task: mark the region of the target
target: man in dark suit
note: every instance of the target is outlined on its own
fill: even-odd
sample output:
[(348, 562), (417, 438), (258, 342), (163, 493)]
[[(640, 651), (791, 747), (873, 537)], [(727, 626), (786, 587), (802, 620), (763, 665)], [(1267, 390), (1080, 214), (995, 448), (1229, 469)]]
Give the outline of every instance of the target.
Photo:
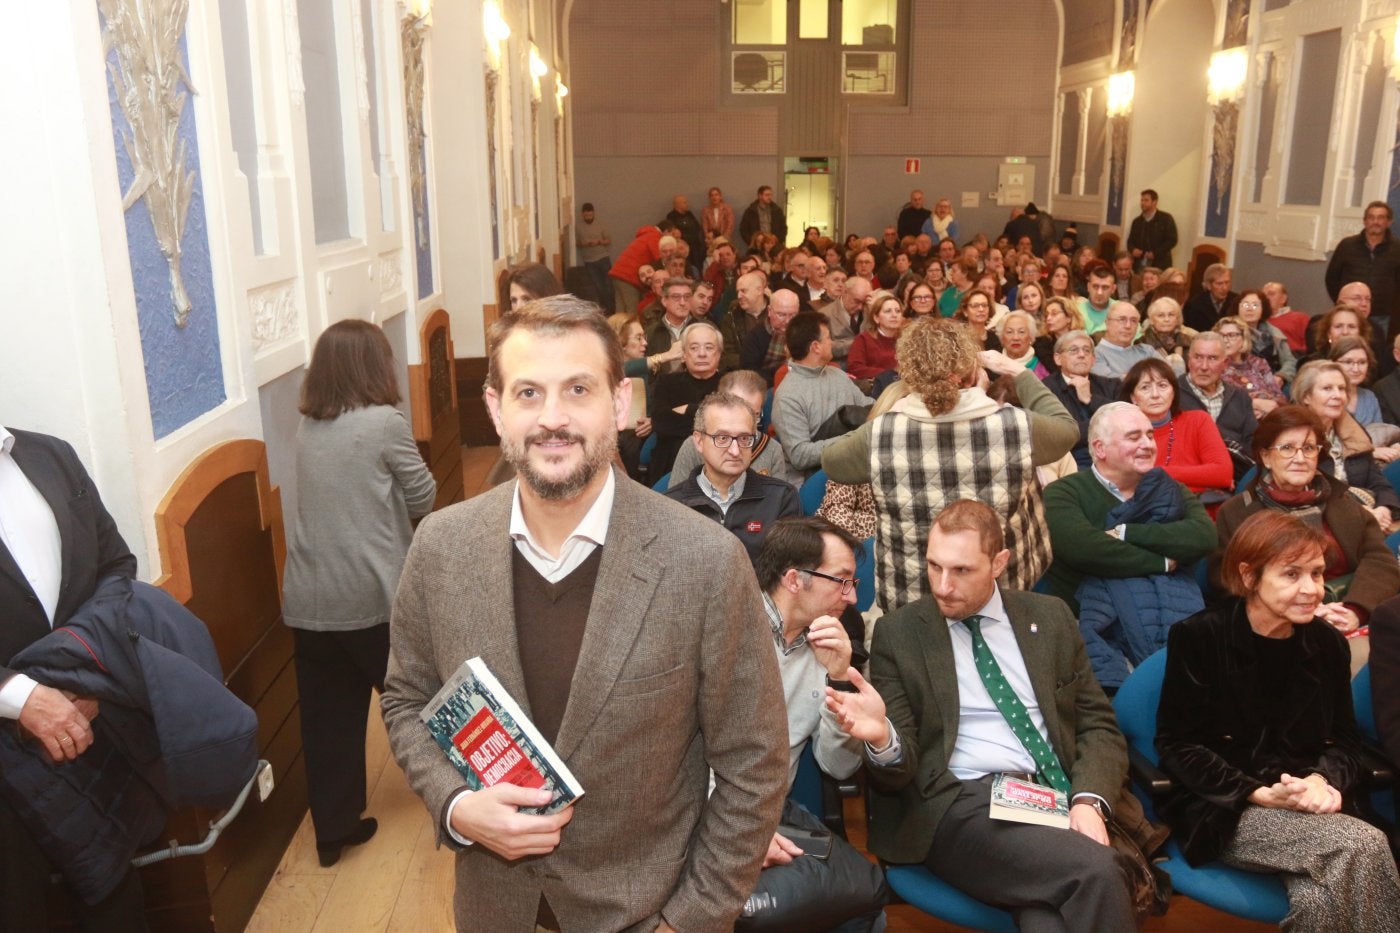
[[(865, 742), (872, 784), (869, 850), (892, 863), (922, 863), (932, 872), (980, 901), (1017, 912), (1022, 929), (1133, 930), (1134, 912), (1122, 856), (1109, 845), (1106, 818), (1110, 815), (1151, 854), (1165, 834), (1150, 827), (1126, 787), (1127, 749), (1110, 704), (1092, 673), (1075, 619), (1060, 600), (1032, 593), (998, 589), (996, 579), (1009, 561), (999, 517), (984, 503), (964, 499), (947, 507), (933, 523), (926, 555), (933, 593), (883, 618), (875, 630), (869, 685), (852, 672), (858, 694), (827, 692), (842, 729)], [(992, 781), (1000, 773), (1065, 790), (1069, 804), (1069, 829), (994, 820), (988, 814)]]
[[(50, 436), (0, 427), (0, 621), (0, 717), (13, 721), (35, 739), (54, 762), (70, 761), (87, 751), (93, 740), (91, 721), (99, 712), (95, 700), (70, 697), (7, 667), (15, 654), (70, 619), (106, 577), (134, 578), (137, 564), (71, 445)], [(10, 803), (0, 799), (0, 929), (44, 929), (50, 864)], [(91, 907), (72, 897), (73, 910), (80, 922), (112, 930), (145, 930), (141, 888), (133, 869), (106, 900)]]
[(1132, 221), (1127, 240), (1127, 247), (1137, 269), (1150, 266), (1164, 269), (1172, 265), (1172, 250), (1177, 246), (1178, 234), (1174, 219), (1168, 212), (1158, 210), (1158, 193), (1152, 189), (1145, 189), (1140, 194), (1141, 214)]
[(1209, 331), (1220, 318), (1236, 314), (1238, 306), (1239, 295), (1231, 290), (1232, 270), (1219, 262), (1207, 267), (1203, 274), (1202, 291), (1188, 300), (1183, 308), (1183, 320), (1186, 326), (1200, 332)]
[(1061, 402), (1080, 426), (1080, 439), (1071, 452), (1079, 468), (1086, 469), (1092, 465), (1092, 457), (1088, 447), (1088, 424), (1094, 413), (1104, 405), (1117, 399), (1122, 380), (1090, 372), (1095, 362), (1095, 347), (1092, 339), (1083, 330), (1074, 330), (1061, 335), (1055, 342), (1053, 357), (1059, 371), (1047, 377), (1043, 383)]
[[(419, 528), (404, 567), (391, 622), (392, 649), (383, 707), (393, 753), (435, 821), (439, 841), (458, 849), (454, 906), (459, 931), (608, 930), (717, 931), (730, 929), (754, 885), (777, 824), (787, 784), (787, 732), (781, 684), (757, 581), (740, 542), (720, 525), (632, 482), (612, 468), (618, 430), (626, 422), (633, 392), (622, 372), (621, 346), (594, 305), (561, 294), (529, 303), (491, 328), (486, 402), (519, 481), (431, 515)], [(503, 784), (471, 792), (419, 718), (420, 711), (465, 659), (480, 656), (581, 783), (587, 796), (551, 816), (519, 811), (549, 802), (549, 791)]]

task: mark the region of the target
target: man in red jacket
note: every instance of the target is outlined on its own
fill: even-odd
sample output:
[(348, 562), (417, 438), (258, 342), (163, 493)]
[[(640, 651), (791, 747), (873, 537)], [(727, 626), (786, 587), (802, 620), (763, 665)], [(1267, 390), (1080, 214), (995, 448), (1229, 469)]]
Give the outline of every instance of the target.
[[(643, 284), (638, 276), (638, 269), (645, 264), (657, 265), (669, 257), (669, 253), (662, 250), (660, 242), (663, 235), (676, 236), (680, 233), (672, 223), (661, 226), (647, 225), (638, 228), (634, 239), (622, 252), (609, 271), (613, 284), (616, 312), (635, 313), (642, 294)], [(675, 252), (673, 244), (670, 252)]]

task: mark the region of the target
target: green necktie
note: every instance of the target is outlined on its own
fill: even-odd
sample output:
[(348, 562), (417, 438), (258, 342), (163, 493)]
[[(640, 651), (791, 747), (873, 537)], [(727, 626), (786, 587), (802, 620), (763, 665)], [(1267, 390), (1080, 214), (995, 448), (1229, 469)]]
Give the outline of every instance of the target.
[(1031, 720), (1025, 707), (1010, 685), (980, 631), (981, 616), (974, 615), (963, 620), (972, 637), (975, 664), (979, 675), (994, 702), (1015, 735), (1037, 764), (1038, 776), (1056, 790), (1069, 794), (1070, 784), (1054, 752)]

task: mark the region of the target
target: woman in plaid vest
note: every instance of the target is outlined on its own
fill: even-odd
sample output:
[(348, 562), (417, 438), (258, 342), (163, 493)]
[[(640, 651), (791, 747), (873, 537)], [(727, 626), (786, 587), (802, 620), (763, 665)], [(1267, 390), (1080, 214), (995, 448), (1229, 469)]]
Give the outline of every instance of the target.
[[(887, 391), (905, 394), (891, 408), (825, 450), (822, 465), (833, 482), (872, 484), (879, 522), (876, 536), (877, 598), (887, 612), (929, 593), (924, 567), (924, 547), (933, 521), (947, 504), (963, 498), (978, 499), (995, 509), (1005, 520), (1011, 558), (1001, 584), (1017, 589), (1030, 589), (1050, 563), (1051, 553), (1035, 466), (1053, 463), (1070, 451), (1080, 435), (1076, 422), (1033, 373), (998, 351), (980, 351), (963, 324), (925, 317), (906, 326), (896, 350), (901, 380)], [(984, 366), (994, 374), (1012, 376), (1023, 408), (999, 404), (988, 397), (980, 385)]]

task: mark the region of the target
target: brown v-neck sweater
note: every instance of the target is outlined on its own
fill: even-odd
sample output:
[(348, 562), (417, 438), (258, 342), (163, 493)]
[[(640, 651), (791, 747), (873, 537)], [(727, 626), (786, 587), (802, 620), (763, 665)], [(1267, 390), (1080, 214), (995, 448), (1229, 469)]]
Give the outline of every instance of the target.
[(599, 547), (568, 576), (554, 584), (545, 580), (517, 548), (513, 548), (513, 595), (520, 660), (532, 720), (547, 741), (554, 745), (565, 712), (584, 634), (603, 548)]

